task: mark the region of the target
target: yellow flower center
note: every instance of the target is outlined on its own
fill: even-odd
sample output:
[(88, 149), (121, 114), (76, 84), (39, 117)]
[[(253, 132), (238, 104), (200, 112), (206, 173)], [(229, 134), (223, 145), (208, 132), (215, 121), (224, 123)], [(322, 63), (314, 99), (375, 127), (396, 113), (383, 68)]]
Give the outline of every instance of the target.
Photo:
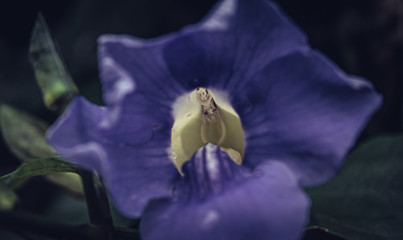
[(239, 116), (237, 114), (226, 99), (223, 93), (217, 92), (215, 96), (210, 89), (198, 88), (197, 89), (179, 98), (174, 105), (174, 116), (175, 120), (171, 134), (171, 146), (173, 162), (181, 175), (183, 175), (182, 168), (183, 164), (191, 159), (193, 155), (196, 151), (207, 143), (211, 143), (220, 146), (221, 150), (225, 152), (236, 164), (241, 165), (245, 148), (244, 139), (244, 134)]

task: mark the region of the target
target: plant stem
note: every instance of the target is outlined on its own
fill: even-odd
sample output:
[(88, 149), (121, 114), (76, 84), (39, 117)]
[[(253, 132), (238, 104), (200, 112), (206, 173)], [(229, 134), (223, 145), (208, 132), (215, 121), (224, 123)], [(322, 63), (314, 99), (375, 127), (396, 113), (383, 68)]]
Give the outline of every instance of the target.
[(109, 240), (113, 230), (112, 218), (110, 212), (108, 201), (104, 188), (101, 181), (97, 178), (96, 174), (84, 170), (80, 170), (79, 173), (82, 179), (85, 193), (85, 197), (89, 216), (90, 220), (90, 224), (104, 232), (104, 238)]

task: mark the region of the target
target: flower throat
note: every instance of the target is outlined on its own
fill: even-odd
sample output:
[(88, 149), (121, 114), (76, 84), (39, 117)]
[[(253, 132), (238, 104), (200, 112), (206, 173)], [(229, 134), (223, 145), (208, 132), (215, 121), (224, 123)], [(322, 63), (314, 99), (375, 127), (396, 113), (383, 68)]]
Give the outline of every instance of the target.
[(236, 164), (241, 165), (245, 147), (244, 140), (244, 135), (240, 119), (238, 115), (230, 105), (228, 101), (219, 94), (215, 95), (209, 90), (204, 88), (198, 88), (193, 91), (178, 98), (174, 105), (174, 114), (175, 122), (172, 128), (171, 139), (171, 146), (173, 162), (181, 175), (183, 175), (182, 168), (183, 164), (191, 159), (194, 153), (200, 148), (209, 143), (219, 146), (221, 150), (227, 154)]

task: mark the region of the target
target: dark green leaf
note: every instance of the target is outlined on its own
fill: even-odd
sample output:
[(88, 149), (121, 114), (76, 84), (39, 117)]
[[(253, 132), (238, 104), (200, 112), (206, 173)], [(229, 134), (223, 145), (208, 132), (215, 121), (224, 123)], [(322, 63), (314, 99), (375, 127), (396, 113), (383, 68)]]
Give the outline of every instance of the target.
[(403, 136), (398, 136), (392, 136), (378, 137), (363, 144), (359, 147), (348, 157), (344, 166), (340, 174), (322, 186), (306, 189), (312, 199), (311, 226), (319, 226), (348, 239), (356, 239), (377, 240), (384, 239), (392, 240), (403, 239)]
[(345, 238), (343, 238), (332, 232), (327, 229), (321, 227), (315, 226), (311, 226), (313, 227), (309, 227), (305, 232), (305, 234), (303, 240), (345, 240)]
[(3, 228), (4, 229), (0, 229), (0, 239), (15, 240), (28, 240), (18, 235), (14, 232), (7, 229), (7, 230)]
[(4, 185), (5, 184), (0, 183), (0, 210), (11, 210), (14, 206), (18, 200), (18, 198), (16, 194), (10, 189)]
[(47, 127), (46, 123), (30, 115), (15, 109), (7, 105), (0, 105), (0, 125), (2, 134), (10, 150), (19, 158), (24, 161), (34, 158), (39, 158), (55, 154), (52, 149), (46, 142), (44, 136)]
[(64, 191), (59, 193), (52, 196), (52, 201), (50, 201), (45, 211), (41, 215), (54, 222), (63, 224), (76, 225), (84, 224), (89, 222), (89, 218), (88, 218), (86, 202), (82, 198), (78, 198), (70, 194), (66, 194)]
[(41, 14), (38, 15), (32, 35), (30, 46), (30, 58), (35, 74), (38, 83), (42, 91), (44, 102), (47, 107), (52, 110), (63, 110), (68, 103), (77, 93), (77, 88), (74, 83), (63, 62), (50, 35), (46, 24)]
[(22, 184), (29, 178), (35, 176), (43, 175), (51, 173), (62, 172), (72, 172), (76, 173), (78, 171), (77, 167), (65, 161), (57, 156), (47, 157), (49, 158), (36, 159), (25, 162), (21, 165), (13, 172), (4, 176), (0, 177), (0, 181), (4, 184), (13, 189), (18, 188)]

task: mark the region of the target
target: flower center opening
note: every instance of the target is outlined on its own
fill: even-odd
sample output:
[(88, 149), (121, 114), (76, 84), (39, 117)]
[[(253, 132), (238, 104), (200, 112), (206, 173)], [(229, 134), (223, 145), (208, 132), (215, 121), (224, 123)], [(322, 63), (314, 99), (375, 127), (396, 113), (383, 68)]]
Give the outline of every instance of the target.
[(171, 146), (173, 162), (181, 175), (183, 175), (182, 168), (183, 164), (191, 159), (194, 153), (200, 148), (209, 143), (219, 146), (236, 164), (241, 165), (244, 152), (244, 134), (239, 116), (231, 106), (226, 95), (222, 92), (216, 91), (215, 94), (210, 90), (203, 88), (198, 88), (193, 91), (178, 98), (174, 105), (174, 116), (175, 120), (171, 134)]

